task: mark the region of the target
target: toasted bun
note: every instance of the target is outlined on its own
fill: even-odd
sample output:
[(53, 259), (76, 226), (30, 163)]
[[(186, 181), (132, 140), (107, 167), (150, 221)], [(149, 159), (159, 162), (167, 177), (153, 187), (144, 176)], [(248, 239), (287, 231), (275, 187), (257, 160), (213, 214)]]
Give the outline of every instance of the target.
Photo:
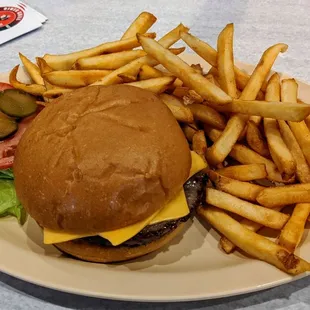
[(58, 231), (87, 234), (113, 230), (128, 226), (147, 218), (162, 207), (166, 201), (170, 199), (180, 191), (189, 174), (191, 159), (188, 144), (177, 122), (169, 110), (156, 95), (148, 91), (130, 86), (116, 85), (114, 86), (90, 86), (65, 94), (44, 109), (35, 119), (23, 136), (16, 150), (14, 165), (15, 184), (18, 197), (29, 214), (43, 227)]
[(185, 223), (180, 223), (176, 229), (165, 235), (161, 238), (148, 244), (143, 246), (131, 247), (105, 247), (98, 245), (88, 243), (82, 240), (78, 241), (70, 241), (62, 243), (54, 244), (58, 249), (65, 253), (80, 259), (87, 261), (101, 263), (108, 263), (124, 261), (132, 259), (148, 254), (157, 250), (161, 248), (170, 242), (174, 238), (181, 233), (184, 228)]

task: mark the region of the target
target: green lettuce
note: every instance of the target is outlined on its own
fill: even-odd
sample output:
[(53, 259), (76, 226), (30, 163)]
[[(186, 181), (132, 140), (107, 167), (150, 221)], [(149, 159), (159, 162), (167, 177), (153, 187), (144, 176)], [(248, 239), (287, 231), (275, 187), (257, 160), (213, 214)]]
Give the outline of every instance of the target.
[(0, 179), (5, 179), (14, 180), (13, 170), (10, 167), (9, 169), (1, 170), (0, 171)]
[(12, 216), (16, 217), (20, 224), (24, 224), (26, 220), (27, 215), (25, 211), (17, 197), (13, 180), (14, 176), (11, 169), (0, 170), (0, 217)]

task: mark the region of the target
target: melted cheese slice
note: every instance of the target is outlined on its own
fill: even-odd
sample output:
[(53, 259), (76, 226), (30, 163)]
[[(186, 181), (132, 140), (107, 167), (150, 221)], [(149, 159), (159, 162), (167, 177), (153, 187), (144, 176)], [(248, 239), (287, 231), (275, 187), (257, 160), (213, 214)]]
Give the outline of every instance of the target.
[[(148, 225), (158, 223), (164, 221), (176, 219), (183, 217), (189, 214), (189, 211), (184, 190), (182, 190), (176, 197), (166, 204), (163, 208), (144, 220), (132, 225), (119, 229), (91, 235), (87, 234), (72, 234), (54, 231), (44, 228), (44, 244), (50, 244), (59, 243), (81, 238), (98, 235), (110, 241), (112, 245), (116, 246), (128, 240), (140, 232), (142, 229)], [(191, 153), (192, 163), (189, 178), (202, 169), (206, 168), (206, 164), (198, 154), (192, 151)]]

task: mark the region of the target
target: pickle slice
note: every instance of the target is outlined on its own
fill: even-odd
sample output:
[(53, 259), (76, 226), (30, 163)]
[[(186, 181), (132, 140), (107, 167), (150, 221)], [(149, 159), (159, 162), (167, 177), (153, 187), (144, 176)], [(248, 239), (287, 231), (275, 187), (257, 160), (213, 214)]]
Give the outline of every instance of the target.
[(7, 89), (0, 93), (0, 110), (4, 113), (10, 116), (15, 117), (22, 118), (28, 116), (32, 114), (36, 111), (37, 107), (36, 101), (36, 97), (19, 90), (15, 89)]
[(17, 131), (18, 127), (18, 126), (17, 122), (13, 119), (10, 118), (4, 114), (0, 112), (0, 140), (2, 140), (6, 138)]

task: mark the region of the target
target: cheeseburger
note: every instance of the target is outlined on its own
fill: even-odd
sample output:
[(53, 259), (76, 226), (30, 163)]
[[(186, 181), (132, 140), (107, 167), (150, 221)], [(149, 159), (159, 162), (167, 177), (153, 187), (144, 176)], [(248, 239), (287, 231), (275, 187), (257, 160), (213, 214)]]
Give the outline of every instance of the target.
[(138, 257), (159, 249), (168, 243), (178, 234), (182, 232), (185, 222), (190, 219), (191, 211), (202, 199), (205, 176), (198, 172), (206, 167), (203, 160), (196, 154), (191, 151), (180, 127), (170, 111), (158, 97), (149, 91), (130, 86), (116, 85), (114, 86), (93, 86), (82, 88), (66, 94), (55, 100), (37, 116), (23, 136), (16, 150), (14, 164), (15, 184), (18, 197), (27, 211), (42, 228), (45, 244), (52, 244), (65, 253), (83, 260), (104, 263), (122, 261)]

